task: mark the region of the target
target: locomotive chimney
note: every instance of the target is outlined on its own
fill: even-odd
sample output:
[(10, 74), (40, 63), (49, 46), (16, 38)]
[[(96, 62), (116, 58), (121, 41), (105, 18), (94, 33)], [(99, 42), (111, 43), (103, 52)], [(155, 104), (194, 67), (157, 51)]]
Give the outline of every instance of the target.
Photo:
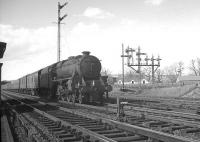
[(83, 56), (87, 56), (91, 54), (90, 53), (89, 51), (84, 51), (82, 52)]

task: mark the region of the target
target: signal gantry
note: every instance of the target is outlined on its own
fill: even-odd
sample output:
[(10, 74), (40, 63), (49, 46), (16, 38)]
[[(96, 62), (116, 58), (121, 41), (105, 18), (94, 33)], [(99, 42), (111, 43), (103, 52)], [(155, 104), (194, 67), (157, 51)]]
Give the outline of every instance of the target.
[[(124, 58), (127, 58), (127, 66), (134, 70), (136, 72), (140, 74), (140, 84), (141, 82), (141, 67), (146, 66), (146, 67), (149, 66), (152, 68), (152, 84), (155, 83), (155, 73), (157, 70), (159, 66), (160, 68), (160, 61), (161, 59), (159, 55), (158, 56), (156, 59), (152, 54), (152, 56), (150, 59), (147, 54), (148, 53), (145, 53), (141, 52), (141, 49), (139, 45), (137, 49), (131, 48), (128, 46), (125, 50), (126, 55), (125, 53), (124, 55), (124, 46), (122, 43), (122, 56), (121, 54), (122, 60), (122, 70), (123, 72), (121, 73), (124, 74), (124, 63)], [(143, 55), (144, 57), (146, 54), (146, 58), (145, 56), (144, 61), (142, 59)], [(137, 67), (137, 69), (133, 68), (136, 67)], [(124, 79), (124, 76), (123, 74), (123, 76)], [(150, 64), (149, 62), (150, 60)], [(155, 62), (156, 61), (158, 62)], [(125, 81), (123, 80), (125, 79), (122, 80)]]

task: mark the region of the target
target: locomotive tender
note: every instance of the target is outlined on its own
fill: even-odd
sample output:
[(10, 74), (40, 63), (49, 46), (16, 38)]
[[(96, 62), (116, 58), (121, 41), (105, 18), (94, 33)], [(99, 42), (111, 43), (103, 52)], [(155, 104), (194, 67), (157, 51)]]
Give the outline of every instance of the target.
[(110, 86), (108, 86), (106, 80), (102, 78), (100, 73), (101, 69), (101, 64), (98, 58), (94, 56), (90, 55), (90, 52), (84, 50), (83, 55), (74, 56), (70, 57), (66, 60), (61, 61), (53, 64), (31, 74), (29, 74), (17, 80), (15, 80), (10, 83), (4, 85), (2, 89), (7, 89), (14, 90), (20, 92), (29, 93), (33, 95), (38, 95), (45, 98), (52, 99), (59, 99), (73, 102), (78, 101), (79, 103), (96, 102), (103, 102), (103, 95), (109, 91)]

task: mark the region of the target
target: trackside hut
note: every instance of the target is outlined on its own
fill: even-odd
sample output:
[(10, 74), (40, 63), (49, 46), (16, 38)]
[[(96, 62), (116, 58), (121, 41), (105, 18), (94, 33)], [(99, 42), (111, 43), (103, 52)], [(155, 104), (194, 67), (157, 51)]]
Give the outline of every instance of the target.
[(181, 76), (177, 78), (177, 83), (179, 83), (183, 85), (188, 84), (200, 84), (200, 76)]

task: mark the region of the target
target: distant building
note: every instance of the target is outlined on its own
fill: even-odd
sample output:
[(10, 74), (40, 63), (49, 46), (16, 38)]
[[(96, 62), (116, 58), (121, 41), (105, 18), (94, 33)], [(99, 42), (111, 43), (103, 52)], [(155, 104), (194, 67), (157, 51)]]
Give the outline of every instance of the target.
[(200, 84), (200, 76), (181, 76), (177, 78), (177, 83), (181, 83), (182, 85), (187, 84)]
[[(150, 83), (143, 77), (142, 76), (140, 81), (140, 78), (139, 77), (135, 75), (136, 76), (127, 76), (129, 77), (125, 76), (124, 79), (124, 84), (140, 84), (141, 81), (141, 85), (142, 84), (145, 84)], [(122, 84), (123, 79), (121, 75), (117, 77), (117, 84)]]

